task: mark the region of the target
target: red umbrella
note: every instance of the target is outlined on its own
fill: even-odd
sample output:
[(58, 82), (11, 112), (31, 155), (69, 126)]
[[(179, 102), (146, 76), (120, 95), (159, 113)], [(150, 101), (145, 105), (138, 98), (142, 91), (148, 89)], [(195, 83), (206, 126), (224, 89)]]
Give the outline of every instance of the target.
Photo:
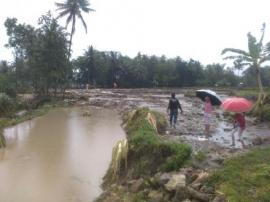
[(246, 112), (250, 110), (253, 106), (253, 103), (246, 99), (244, 98), (235, 97), (231, 98), (228, 98), (222, 102), (221, 106), (224, 110), (237, 113)]

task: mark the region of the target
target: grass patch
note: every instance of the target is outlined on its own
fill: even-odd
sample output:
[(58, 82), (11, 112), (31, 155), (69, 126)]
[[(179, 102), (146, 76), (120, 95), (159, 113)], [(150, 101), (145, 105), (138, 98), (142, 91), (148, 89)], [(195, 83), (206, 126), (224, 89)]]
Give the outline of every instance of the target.
[[(14, 110), (10, 111), (4, 117), (0, 117), (0, 148), (5, 146), (5, 138), (2, 134), (3, 129), (10, 126), (15, 125), (22, 122), (33, 119), (33, 118), (41, 116), (47, 113), (50, 109), (60, 106), (66, 106), (61, 102), (49, 102), (51, 103), (44, 104), (35, 109), (28, 109), (24, 115), (20, 116), (16, 116)], [(25, 109), (20, 107), (15, 107), (18, 108), (20, 110)], [(21, 105), (20, 103), (16, 103), (13, 105)]]
[(263, 149), (258, 149), (251, 151), (245, 155), (241, 156), (225, 161), (224, 168), (213, 173), (208, 182), (210, 185), (215, 186), (217, 190), (219, 190), (225, 194), (227, 201), (236, 202), (252, 202), (256, 201), (261, 202), (269, 202), (270, 200), (270, 147)]
[[(251, 100), (256, 101), (259, 93), (259, 89), (255, 88), (248, 88), (244, 89), (240, 89), (233, 92), (233, 95), (236, 96), (240, 97), (244, 97)], [(268, 99), (266, 99), (267, 102), (270, 101), (270, 88), (264, 88), (264, 91)]]
[(19, 123), (23, 122), (27, 120), (29, 120), (36, 117), (41, 116), (47, 113), (47, 112), (53, 107), (49, 105), (45, 105), (37, 109), (26, 112), (26, 114), (20, 117), (15, 117), (15, 116), (11, 118), (0, 118), (0, 129), (6, 127), (18, 124)]
[(155, 173), (159, 171), (171, 171), (176, 170), (182, 167), (186, 161), (190, 159), (191, 153), (191, 147), (185, 144), (163, 142), (160, 137), (156, 131), (153, 127), (146, 119), (147, 114), (149, 113), (153, 114), (156, 119), (157, 126), (158, 130), (161, 129), (161, 132), (165, 126), (166, 128), (166, 121), (164, 117), (156, 112), (153, 112), (146, 108), (142, 108), (137, 110), (134, 114), (127, 122), (126, 128), (130, 150), (129, 151), (128, 160), (131, 170), (130, 174), (134, 177), (138, 177), (144, 175), (150, 175)]
[(194, 152), (193, 156), (196, 161), (201, 162), (205, 160), (206, 160), (207, 156), (207, 152), (202, 150), (198, 150), (200, 151)]

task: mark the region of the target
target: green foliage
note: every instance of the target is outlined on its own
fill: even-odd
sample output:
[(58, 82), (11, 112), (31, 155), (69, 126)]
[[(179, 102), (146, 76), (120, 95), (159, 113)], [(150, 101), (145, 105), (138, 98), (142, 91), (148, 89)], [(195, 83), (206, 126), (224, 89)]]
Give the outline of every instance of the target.
[(12, 84), (12, 80), (8, 74), (1, 74), (0, 72), (0, 93), (4, 93), (11, 97), (16, 97), (16, 95), (15, 86), (13, 82)]
[(7, 47), (13, 48), (16, 56), (14, 64), (15, 68), (14, 77), (15, 77), (14, 81), (17, 91), (20, 87), (29, 89), (33, 88), (35, 92), (41, 95), (48, 95), (50, 91), (60, 89), (65, 89), (68, 79), (71, 75), (71, 68), (68, 59), (68, 47), (67, 35), (64, 30), (51, 15), (49, 12), (41, 17), (38, 22), (39, 26), (37, 29), (29, 25), (19, 24), (15, 18), (8, 18), (5, 23), (9, 40)]
[(261, 77), (261, 72), (262, 64), (270, 60), (269, 54), (269, 50), (267, 45), (265, 46), (264, 47), (263, 42), (265, 31), (265, 25), (264, 23), (261, 30), (262, 34), (260, 40), (256, 41), (258, 40), (250, 33), (249, 32), (247, 36), (248, 38), (248, 51), (246, 51), (238, 49), (231, 48), (227, 48), (222, 51), (222, 54), (229, 52), (233, 53), (233, 55), (225, 57), (224, 59), (227, 59), (234, 60), (234, 64), (236, 64), (236, 68), (238, 69), (241, 67), (246, 67), (250, 68), (246, 71), (251, 71), (254, 77), (256, 78), (257, 86), (259, 89), (258, 97), (252, 112), (256, 114), (263, 104), (264, 100), (264, 94), (263, 85)]
[(167, 158), (166, 162), (161, 167), (162, 170), (165, 171), (172, 171), (177, 170), (183, 166), (186, 161), (190, 159), (191, 153), (192, 151), (190, 146), (185, 144), (173, 143), (168, 143), (164, 145), (168, 147), (168, 151), (170, 154)]
[(15, 108), (15, 104), (14, 102), (10, 97), (3, 93), (1, 93), (0, 96), (0, 117), (11, 115), (12, 111), (13, 113)]
[(270, 121), (270, 104), (267, 104), (263, 106), (258, 113), (259, 113), (259, 117), (263, 120), (266, 121)]
[(75, 26), (77, 17), (82, 23), (84, 27), (86, 32), (87, 32), (87, 26), (83, 18), (82, 13), (83, 12), (89, 13), (91, 11), (95, 11), (89, 7), (90, 5), (88, 1), (89, 0), (67, 0), (63, 3), (56, 3), (57, 9), (59, 12), (58, 18), (65, 17), (63, 16), (68, 16), (66, 20), (66, 28), (71, 21), (72, 23), (71, 33), (70, 37), (69, 54), (69, 56), (71, 52), (72, 38), (75, 32)]
[(200, 162), (204, 161), (207, 157), (207, 155), (206, 151), (198, 150), (200, 151), (195, 152), (194, 154), (194, 158), (195, 160)]
[(236, 86), (239, 82), (239, 78), (235, 76), (232, 70), (224, 68), (224, 65), (214, 64), (203, 66), (200, 62), (193, 60), (185, 61), (178, 57), (176, 58), (167, 58), (164, 56), (159, 57), (143, 55), (139, 53), (134, 59), (126, 56), (122, 56), (119, 52), (101, 52), (94, 49), (90, 46), (85, 52), (84, 55), (79, 57), (73, 61), (74, 75), (74, 83), (78, 83), (84, 85), (88, 83), (104, 87), (112, 87), (114, 81), (121, 87), (133, 88), (144, 87), (171, 87), (194, 86), (202, 85), (207, 86), (215, 85), (217, 83), (221, 86)]
[(216, 189), (224, 193), (228, 201), (237, 202), (269, 201), (270, 197), (270, 155), (269, 157), (270, 148), (266, 148), (264, 149), (257, 149), (250, 152), (246, 154), (226, 161), (224, 168), (213, 173), (208, 182), (210, 184), (216, 187)]
[[(146, 108), (142, 108), (137, 110), (129, 119), (127, 123), (126, 129), (128, 137), (130, 148), (128, 162), (130, 162), (129, 167), (132, 168), (131, 175), (136, 176), (147, 175), (155, 173), (158, 171), (171, 171), (176, 170), (183, 166), (190, 157), (191, 153), (191, 149), (189, 145), (177, 143), (163, 142), (151, 124), (147, 121), (146, 117), (148, 113), (155, 114)], [(160, 123), (162, 124), (164, 123), (158, 121), (163, 119), (160, 117), (157, 121), (157, 129)]]
[(140, 193), (135, 193), (132, 199), (132, 202), (147, 202), (146, 198), (142, 192), (138, 192)]

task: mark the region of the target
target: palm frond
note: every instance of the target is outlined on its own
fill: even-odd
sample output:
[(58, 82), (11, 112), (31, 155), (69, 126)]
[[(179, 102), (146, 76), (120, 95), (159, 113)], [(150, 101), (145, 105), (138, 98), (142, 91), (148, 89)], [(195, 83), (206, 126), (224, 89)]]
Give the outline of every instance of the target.
[(78, 16), (82, 23), (85, 29), (85, 30), (87, 34), (87, 26), (80, 12)]
[(261, 64), (267, 61), (270, 61), (270, 56), (268, 56), (270, 55), (266, 56), (261, 59), (260, 60), (258, 63)]
[(262, 33), (262, 35), (259, 43), (262, 47), (263, 38), (264, 40), (265, 30), (266, 25), (267, 24), (263, 23), (261, 31)]
[(72, 26), (71, 35), (73, 36), (75, 32), (76, 16), (74, 14), (72, 17)]
[(222, 59), (227, 60), (229, 59), (230, 60), (236, 60), (241, 63), (245, 61), (249, 62), (253, 62), (252, 58), (244, 56), (238, 55), (234, 56), (228, 56)]
[(73, 15), (71, 13), (66, 20), (66, 29), (68, 25), (71, 21), (73, 17)]
[(57, 10), (64, 10), (69, 9), (69, 5), (62, 3), (55, 3), (55, 4), (57, 7), (56, 11)]
[(64, 16), (68, 14), (69, 14), (69, 10), (63, 10), (63, 11), (59, 13), (56, 19), (62, 18)]
[(243, 50), (239, 49), (230, 48), (227, 48), (223, 49), (221, 54), (223, 55), (224, 54), (228, 52), (230, 52), (242, 55), (249, 57), (250, 57), (249, 53)]
[(270, 54), (270, 42), (269, 42), (265, 45), (265, 49), (264, 50), (266, 54)]

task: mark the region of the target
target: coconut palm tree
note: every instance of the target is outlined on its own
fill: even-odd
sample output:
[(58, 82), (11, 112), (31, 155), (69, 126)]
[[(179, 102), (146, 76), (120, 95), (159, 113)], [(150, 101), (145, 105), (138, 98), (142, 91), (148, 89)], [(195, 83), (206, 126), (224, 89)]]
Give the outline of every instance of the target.
[(80, 19), (85, 29), (85, 30), (87, 34), (87, 26), (82, 16), (82, 12), (88, 13), (91, 11), (96, 11), (88, 6), (90, 6), (90, 3), (87, 1), (89, 0), (67, 0), (63, 3), (55, 3), (58, 8), (57, 7), (57, 11), (59, 11), (59, 14), (57, 18), (61, 18), (65, 16), (67, 16), (66, 21), (66, 29), (70, 22), (72, 22), (71, 32), (70, 36), (69, 47), (69, 58), (71, 54), (71, 51), (72, 39), (75, 32), (75, 26), (77, 17), (79, 19)]
[(225, 57), (224, 59), (229, 59), (233, 60), (239, 65), (251, 68), (254, 68), (256, 71), (256, 75), (257, 85), (259, 89), (259, 93), (257, 101), (254, 107), (254, 111), (257, 111), (258, 108), (263, 105), (265, 97), (265, 95), (261, 79), (260, 70), (262, 67), (261, 65), (265, 62), (270, 60), (270, 55), (269, 57), (270, 49), (270, 42), (269, 45), (269, 51), (267, 51), (267, 46), (263, 46), (263, 42), (265, 30), (265, 25), (264, 23), (261, 30), (262, 34), (260, 39), (257, 43), (257, 39), (250, 33), (247, 34), (248, 40), (248, 51), (246, 51), (238, 49), (231, 48), (227, 48), (222, 51), (222, 55), (228, 53), (226, 52), (230, 52), (234, 54), (233, 55)]

